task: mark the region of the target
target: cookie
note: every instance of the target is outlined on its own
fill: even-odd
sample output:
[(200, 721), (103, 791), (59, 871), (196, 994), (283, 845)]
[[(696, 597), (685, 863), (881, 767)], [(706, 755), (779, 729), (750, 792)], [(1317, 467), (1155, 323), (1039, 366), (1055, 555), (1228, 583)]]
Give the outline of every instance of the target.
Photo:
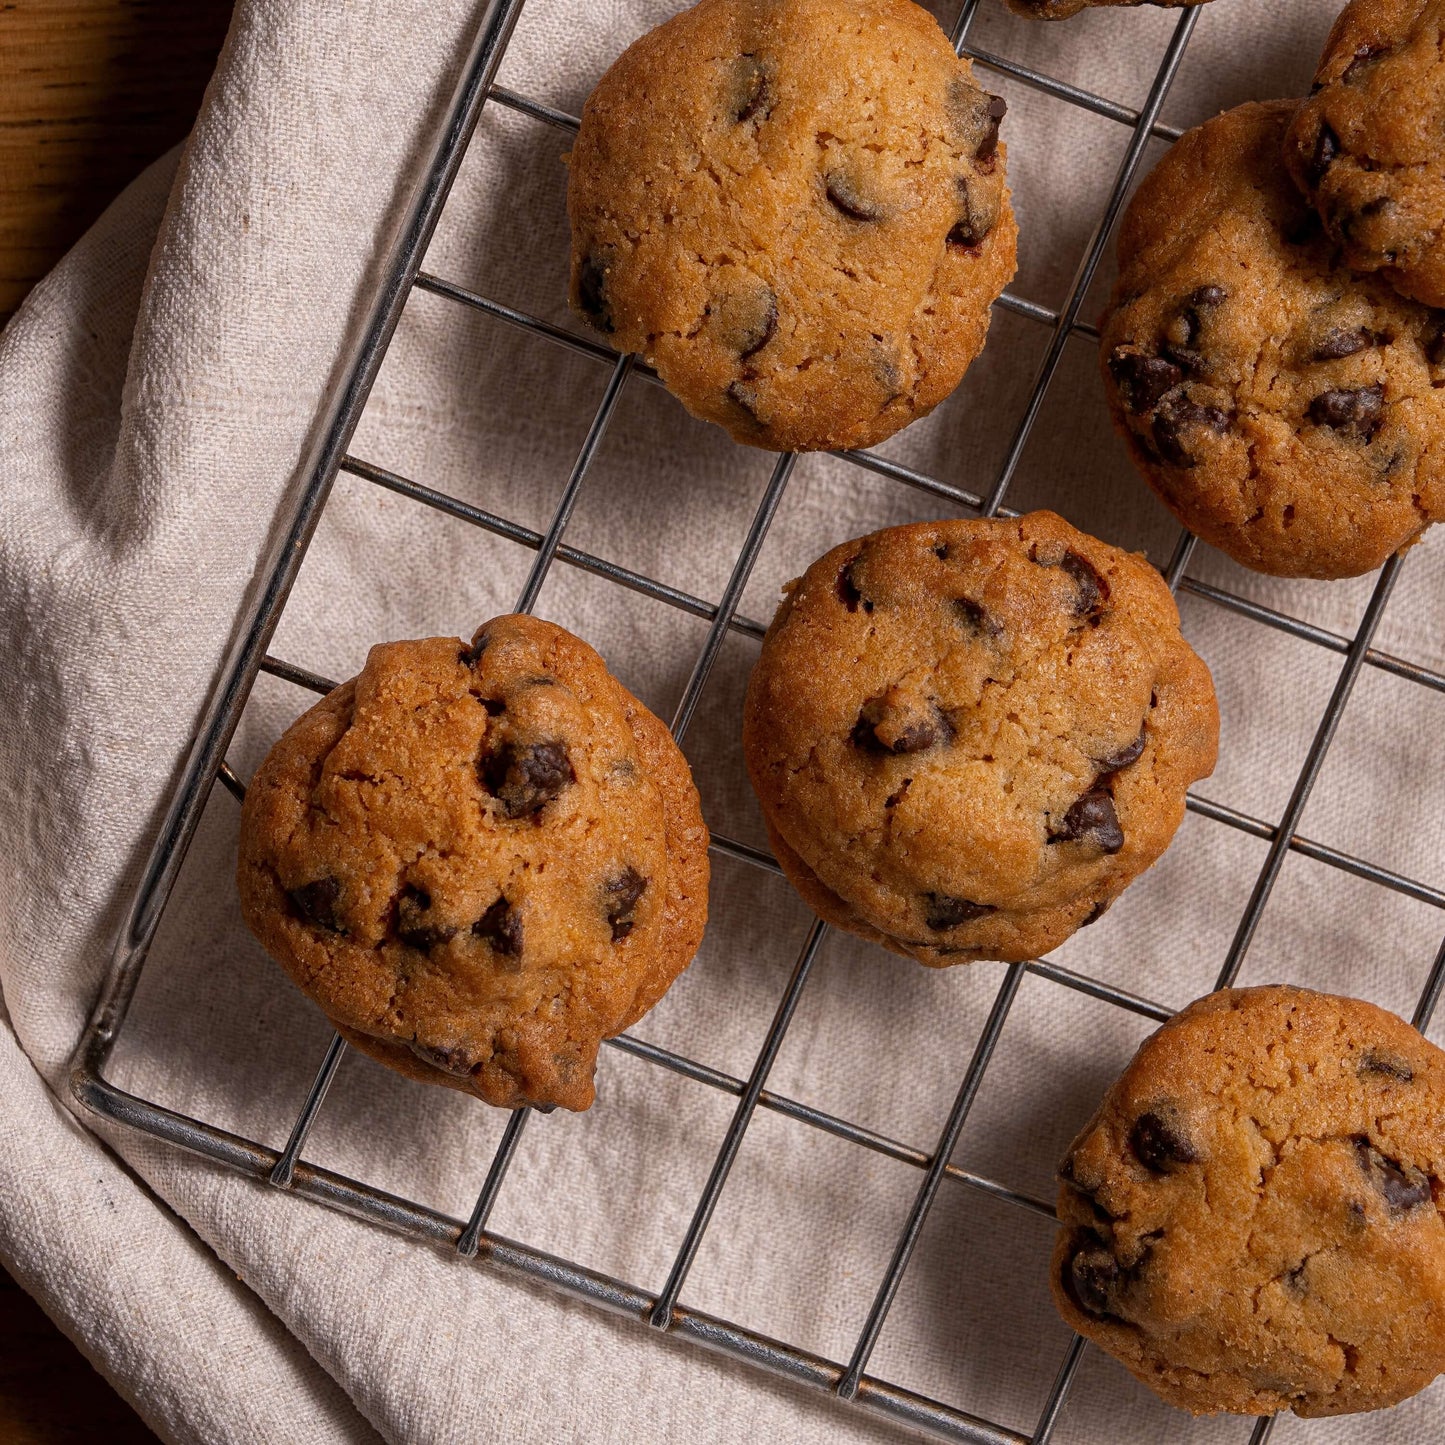
[(1108, 403), (1135, 462), (1164, 504), (1191, 530), (1247, 567), (1277, 575), (1334, 578), (1364, 574), (1416, 539), (1445, 509), (1445, 350), (1439, 315), (1398, 295), (1383, 279), (1354, 276), (1288, 178), (1279, 153), (1293, 103), (1244, 104), (1187, 133), (1155, 167), (1128, 207), (1119, 239), (1119, 278), (1102, 325), (1101, 358)]
[(1193, 1004), (1148, 1038), (1074, 1143), (1060, 1168), (1059, 1235), (1051, 1270), (1054, 1299), (1067, 1323), (1111, 1354), (1164, 1399), (1192, 1413), (1335, 1415), (1389, 1406), (1421, 1390), (1445, 1365), (1445, 1054), (1396, 1017), (1371, 1004), (1289, 986), (1223, 990)]
[(569, 164), (568, 210), (572, 228), (571, 305), (622, 350), (641, 353), (690, 413), (723, 426), (739, 442), (782, 451), (858, 447), (878, 442), (932, 409), (953, 390), (984, 343), (991, 305), (1014, 272), (1016, 229), (1007, 191), (999, 129), (1005, 102), (980, 90), (932, 17), (909, 0), (704, 0), (637, 40), (604, 75), (586, 104)]
[(237, 878), (245, 920), (262, 944), (355, 1047), (411, 1077), (468, 1091), (495, 1105), (585, 1110), (594, 1098), (593, 1074), (599, 1042), (630, 1026), (658, 1000), (695, 954), (706, 918), (709, 840), (687, 764), (663, 724), (611, 676), (596, 651), (557, 626), (518, 614), (486, 623), (468, 645), (452, 637), (373, 646), (362, 672), (306, 712), (274, 746), (248, 787), (242, 818)]
[(1175, 600), (1148, 562), (1080, 533), (1054, 514), (1040, 511), (1017, 520), (953, 520), (890, 528), (832, 549), (788, 587), (749, 682), (743, 732), (747, 765), (779, 864), (807, 902), (824, 920), (931, 966), (981, 959), (1023, 960), (1045, 952), (1100, 915), (1130, 881), (1160, 856), (1182, 819), (1187, 786), (1213, 769), (1219, 717), (1208, 670), (1180, 636)]
[(1326, 43), (1311, 96), (1301, 104), (1287, 133), (1284, 155), (1290, 174), (1318, 212), (1331, 239), (1342, 248), (1346, 263), (1357, 271), (1377, 272), (1404, 294), (1435, 307), (1445, 306), (1445, 171), (1440, 162), (1440, 137), (1445, 134), (1445, 4), (1438, 0), (1353, 0), (1340, 15)]
[(1136, 7), (1145, 2), (1160, 8), (1178, 8), (1206, 3), (1208, 0), (1005, 0), (1009, 7), (1016, 14), (1033, 19), (1054, 20), (1067, 19), (1088, 8), (1129, 6)]

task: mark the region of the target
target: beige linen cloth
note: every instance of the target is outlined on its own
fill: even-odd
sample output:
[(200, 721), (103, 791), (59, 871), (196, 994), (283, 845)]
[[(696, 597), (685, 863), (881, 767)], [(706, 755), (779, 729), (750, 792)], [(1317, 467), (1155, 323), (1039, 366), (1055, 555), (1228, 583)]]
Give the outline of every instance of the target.
[[(790, 1386), (69, 1112), (66, 1066), (106, 966), (114, 933), (312, 421), (362, 310), (384, 239), (477, 17), (465, 0), (242, 1), (192, 139), (132, 185), (0, 335), (0, 687), (0, 969), (7, 1025), (0, 1033), (0, 1256), (166, 1439), (184, 1441), (884, 1440), (900, 1431)], [(167, 913), (110, 1073), (146, 1097), (279, 1146), (330, 1034), (239, 925), (232, 876), (237, 807), (217, 791)], [(412, 296), (352, 452), (538, 530), (544, 527), (607, 379), (607, 368), (426, 294)], [(846, 1360), (921, 1173), (763, 1110), (753, 1124), (682, 1297), (686, 1304)], [(607, 1049), (592, 1112), (532, 1119), (491, 1224), (498, 1233), (660, 1289), (734, 1105), (730, 1097)], [(1047, 1221), (946, 1182), (871, 1364), (874, 1374), (1028, 1432), (1068, 1343), (1046, 1297)], [(1003, 973), (995, 964), (935, 973), (831, 934), (769, 1086), (929, 1151)], [(354, 478), (340, 478), (272, 650), (335, 679), (354, 674), (377, 639), (469, 632), (513, 603), (533, 554)], [(659, 389), (636, 378), (626, 387), (566, 540), (716, 600), (772, 464), (695, 421)], [(1026, 976), (959, 1146), (958, 1163), (1044, 1199), (1065, 1143), (1150, 1026), (1143, 1018)], [(1301, 826), (1305, 836), (1439, 885), (1445, 813), (1445, 697), (1366, 667)], [(565, 325), (564, 134), (489, 105), (427, 262), (428, 270)], [(1210, 989), (1266, 850), (1259, 839), (1191, 815), (1166, 859), (1057, 959), (1175, 1008)], [(1292, 854), (1244, 963), (1243, 982), (1281, 979), (1357, 993), (1409, 1015), (1443, 931), (1438, 909)], [(1214, 669), (1224, 711), (1221, 765), (1200, 793), (1270, 822), (1278, 818), (1341, 663), (1337, 655), (1184, 596), (1184, 628)], [(694, 966), (636, 1033), (745, 1077), (810, 920), (781, 880), (717, 859), (709, 934)], [(307, 1157), (465, 1218), (505, 1120), (497, 1111), (346, 1058)], [(1012, 106), (1004, 129), (1023, 238), (1016, 294), (1059, 305), (1128, 140), (1126, 128), (990, 74)], [(1051, 505), (1104, 538), (1167, 558), (1176, 532), (1110, 435), (1088, 341), (1072, 340), (1008, 498), (1013, 506)], [(1164, 119), (1186, 125), (1245, 98), (1302, 92), (1334, 10), (1318, 0), (1218, 0), (1205, 8)], [(883, 449), (952, 483), (988, 489), (1048, 338), (1039, 324), (999, 310), (987, 350), (953, 400)], [(800, 461), (741, 608), (765, 620), (783, 583), (829, 545), (877, 525), (950, 513), (948, 505), (825, 456)], [(1039, 26), (982, 0), (973, 42), (1133, 106), (1141, 103), (1177, 16), (1145, 7)], [(595, 643), (624, 682), (669, 717), (705, 624), (558, 562), (537, 608)], [(602, 68), (672, 0), (529, 0), (501, 72), (501, 83), (574, 114)], [(1248, 1421), (1188, 1421), (1088, 1350), (1056, 1441), (1244, 1441)], [(731, 636), (685, 743), (716, 831), (761, 842), (737, 747), (738, 703), (756, 644)], [(1377, 644), (1437, 668), (1445, 663), (1445, 534), (1411, 553)], [(1201, 548), (1192, 573), (1348, 635), (1372, 583), (1286, 585), (1250, 576)], [(1445, 1433), (1445, 1393), (1437, 1386), (1395, 1412), (1340, 1422), (1281, 1422), (1278, 1441), (1438, 1441)], [(309, 696), (262, 677), (230, 754), (243, 778)]]

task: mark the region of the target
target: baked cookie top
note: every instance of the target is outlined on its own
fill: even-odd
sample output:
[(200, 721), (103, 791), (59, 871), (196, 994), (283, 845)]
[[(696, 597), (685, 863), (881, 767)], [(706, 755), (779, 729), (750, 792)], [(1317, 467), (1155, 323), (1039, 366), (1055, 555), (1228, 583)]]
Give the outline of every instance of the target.
[(1053, 1265), (1053, 1293), (1064, 1320), (1117, 1358), (1164, 1399), (1191, 1412), (1337, 1414), (1388, 1406), (1418, 1391), (1445, 1367), (1445, 1224), (1440, 1211), (1445, 1163), (1445, 1055), (1397, 1017), (1369, 1003), (1290, 987), (1273, 986), (1217, 992), (1191, 1005), (1148, 1039), (1073, 1144), (1060, 1169), (1060, 1232)]
[(598, 653), (558, 626), (517, 614), (489, 621), (468, 645), (449, 637), (373, 646), (363, 671), (304, 714), (275, 745), (247, 788), (237, 876), (245, 919), (262, 944), (353, 1043), (411, 1076), (467, 1090), (494, 1104), (584, 1109), (591, 1104), (597, 1048), (648, 1010), (694, 956), (706, 920), (708, 838), (687, 764), (664, 726), (608, 673)]
[(1438, 0), (1355, 0), (1342, 11), (1327, 41), (1310, 97), (1301, 104), (1289, 129), (1284, 153), (1289, 172), (1320, 214), (1326, 230), (1353, 269), (1380, 273), (1404, 294), (1433, 306), (1445, 306), (1445, 169), (1441, 162), (1441, 137), (1445, 135), (1445, 4)]
[(1439, 315), (1401, 297), (1381, 279), (1353, 275), (1289, 180), (1279, 154), (1292, 102), (1242, 104), (1187, 133), (1149, 174), (1128, 208), (1119, 237), (1119, 281), (1102, 326), (1101, 358), (1110, 409), (1137, 465), (1162, 500), (1185, 525), (1245, 566), (1281, 575), (1333, 578), (1365, 573), (1414, 540), (1445, 510), (1445, 347)]
[(780, 865), (811, 906), (826, 920), (928, 964), (1036, 957), (1100, 915), (1124, 886), (1163, 852), (1182, 817), (1187, 786), (1212, 770), (1219, 719), (1209, 671), (1180, 636), (1174, 599), (1148, 562), (1087, 536), (1049, 512), (1015, 520), (954, 520), (890, 528), (832, 549), (789, 585), (750, 680), (743, 716), (746, 761)]
[(586, 104), (570, 161), (568, 208), (572, 229), (571, 305), (622, 350), (642, 353), (692, 414), (721, 424), (739, 441), (782, 451), (867, 445), (890, 435), (946, 398), (984, 344), (990, 306), (1014, 272), (1016, 228), (1008, 200), (999, 127), (1005, 103), (979, 89), (932, 17), (909, 0), (702, 0), (636, 41), (604, 75)]

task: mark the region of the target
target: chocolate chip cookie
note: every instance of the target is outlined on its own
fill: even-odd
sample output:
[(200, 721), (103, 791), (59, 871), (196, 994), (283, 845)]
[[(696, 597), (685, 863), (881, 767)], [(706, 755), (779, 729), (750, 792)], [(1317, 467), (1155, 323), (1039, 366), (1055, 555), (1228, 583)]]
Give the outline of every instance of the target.
[(708, 840), (688, 766), (664, 726), (610, 675), (594, 650), (559, 627), (519, 614), (486, 623), (469, 645), (451, 637), (374, 646), (362, 671), (303, 715), (274, 746), (246, 791), (237, 877), (245, 919), (262, 944), (356, 1047), (411, 1077), (470, 1091), (493, 1105), (586, 1109), (594, 1098), (593, 1074), (599, 1042), (631, 1025), (659, 999), (697, 950), (707, 913)]
[(1192, 1412), (1341, 1414), (1389, 1406), (1419, 1391), (1445, 1366), (1445, 1055), (1397, 1017), (1365, 1002), (1282, 986), (1220, 991), (1191, 1005), (1147, 1040), (1072, 1146), (1060, 1169), (1060, 1232), (1053, 1260), (1053, 1294), (1063, 1318), (1169, 1402)]
[(1101, 356), (1106, 390), (1117, 426), (1145, 478), (1180, 521), (1245, 566), (1278, 575), (1335, 578), (1365, 573), (1414, 540), (1445, 511), (1445, 339), (1441, 315), (1402, 297), (1380, 278), (1354, 276), (1288, 178), (1279, 153), (1293, 103), (1244, 104), (1187, 133), (1148, 176), (1128, 208), (1119, 240), (1119, 280), (1102, 328)]
[(1178, 8), (1207, 2), (1207, 0), (1005, 0), (1009, 7), (1017, 14), (1030, 18), (1048, 20), (1067, 19), (1087, 8), (1129, 6), (1134, 7), (1146, 2), (1161, 8)]
[(1131, 880), (1160, 857), (1182, 818), (1186, 788), (1214, 767), (1219, 719), (1209, 671), (1180, 636), (1174, 598), (1148, 562), (1085, 535), (1050, 512), (1013, 520), (954, 520), (890, 528), (832, 549), (787, 587), (751, 678), (743, 717), (746, 761), (780, 865), (805, 899), (824, 920), (935, 967), (977, 959), (1023, 960), (1045, 952), (1100, 915)]
[(1445, 306), (1445, 168), (1441, 165), (1440, 139), (1445, 133), (1445, 4), (1440, 0), (1355, 0), (1341, 13), (1326, 43), (1311, 96), (1301, 104), (1288, 130), (1284, 154), (1291, 175), (1318, 212), (1330, 237), (1343, 249), (1346, 262), (1357, 271), (1377, 272), (1404, 294), (1435, 307)]
[(980, 90), (932, 17), (909, 0), (703, 0), (639, 39), (608, 70), (587, 102), (570, 160), (568, 207), (572, 230), (571, 305), (622, 350), (642, 353), (689, 412), (725, 427), (737, 441), (778, 451), (866, 446), (889, 436), (945, 399), (984, 344), (990, 306), (1014, 272), (1016, 228), (1008, 197), (999, 129), (1005, 102)]

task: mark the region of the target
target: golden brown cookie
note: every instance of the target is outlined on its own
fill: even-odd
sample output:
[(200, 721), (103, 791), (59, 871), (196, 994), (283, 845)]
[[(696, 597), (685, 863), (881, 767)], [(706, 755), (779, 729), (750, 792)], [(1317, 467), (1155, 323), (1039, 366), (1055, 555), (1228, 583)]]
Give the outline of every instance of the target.
[(1365, 1002), (1288, 986), (1224, 990), (1197, 1001), (1148, 1038), (1073, 1144), (1060, 1169), (1060, 1233), (1053, 1260), (1053, 1294), (1064, 1319), (1173, 1405), (1194, 1412), (1341, 1414), (1388, 1406), (1416, 1393), (1445, 1367), (1445, 1054), (1392, 1014)]
[(980, 90), (932, 17), (909, 0), (703, 0), (636, 41), (608, 70), (587, 102), (570, 160), (568, 208), (572, 229), (571, 305), (622, 350), (642, 353), (691, 413), (722, 425), (739, 441), (781, 451), (872, 445), (930, 410), (953, 390), (984, 343), (992, 303), (1014, 272), (1016, 236), (998, 134), (1004, 103)]
[(1294, 103), (1244, 104), (1187, 133), (1155, 168), (1131, 201), (1119, 237), (1119, 282), (1102, 325), (1101, 362), (1115, 423), (1145, 479), (1182, 523), (1247, 567), (1278, 575), (1335, 578), (1365, 573), (1414, 540), (1445, 511), (1445, 355), (1439, 315), (1401, 297), (1381, 279), (1353, 275), (1287, 177), (1279, 152)]
[(1175, 600), (1150, 564), (1079, 532), (1050, 512), (1015, 520), (954, 520), (891, 528), (834, 548), (789, 585), (750, 680), (743, 721), (746, 761), (780, 865), (812, 908), (831, 923), (933, 966), (979, 959), (1023, 960), (1044, 953), (1099, 916), (1128, 883), (1161, 855), (1182, 818), (1187, 786), (1213, 769), (1219, 719), (1209, 671), (1180, 636)]
[(1378, 272), (1404, 294), (1433, 306), (1445, 306), (1445, 170), (1441, 161), (1441, 139), (1445, 134), (1445, 4), (1440, 0), (1355, 0), (1341, 13), (1327, 41), (1310, 98), (1302, 103), (1287, 133), (1284, 155), (1289, 172), (1319, 213), (1330, 237), (1343, 249), (1346, 263), (1357, 271)]
[(1197, 4), (1207, 3), (1207, 0), (1006, 0), (1009, 8), (1019, 15), (1034, 19), (1053, 20), (1068, 19), (1086, 8), (1127, 6), (1134, 7), (1147, 3), (1162, 8), (1181, 8)]
[(598, 653), (558, 626), (517, 614), (488, 622), (468, 645), (451, 637), (373, 646), (363, 671), (304, 714), (275, 745), (250, 783), (243, 811), (237, 876), (244, 916), (261, 943), (354, 1045), (411, 1077), (466, 1090), (496, 1105), (587, 1109), (594, 1097), (593, 1074), (599, 1042), (628, 1028), (658, 1000), (695, 954), (706, 918), (709, 842), (688, 766), (664, 726), (608, 673)]

